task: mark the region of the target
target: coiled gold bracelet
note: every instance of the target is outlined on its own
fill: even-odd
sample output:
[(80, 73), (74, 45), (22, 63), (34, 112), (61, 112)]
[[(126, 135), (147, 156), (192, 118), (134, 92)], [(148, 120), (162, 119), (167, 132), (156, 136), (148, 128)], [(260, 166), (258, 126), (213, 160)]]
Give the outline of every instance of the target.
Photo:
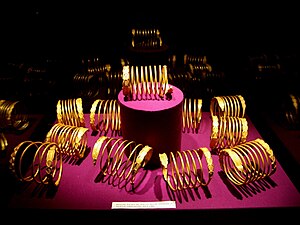
[(242, 118), (230, 116), (212, 116), (212, 128), (210, 140), (210, 148), (215, 151), (219, 153), (220, 149), (233, 147), (236, 145), (246, 142), (248, 134), (248, 123), (246, 119), (247, 118)]
[(242, 185), (257, 181), (273, 174), (276, 170), (276, 159), (270, 146), (261, 138), (257, 138), (257, 139), (243, 143), (244, 144), (237, 145), (232, 148), (222, 149), (219, 154), (219, 161), (221, 168), (227, 176), (230, 181), (237, 185)]
[(83, 112), (82, 100), (81, 98), (78, 98), (74, 99), (70, 99), (58, 100), (56, 107), (57, 116), (57, 120), (59, 124), (60, 123), (68, 125), (85, 127), (84, 115)]
[(200, 125), (202, 114), (202, 99), (197, 99), (185, 98), (184, 100), (182, 114), (182, 122), (183, 120), (182, 126), (183, 132), (190, 132), (188, 131), (198, 132)]
[(93, 103), (90, 110), (90, 125), (93, 131), (103, 131), (107, 132), (109, 130), (116, 131), (120, 131), (121, 129), (120, 111), (120, 107), (117, 101), (117, 100), (112, 99), (106, 100), (96, 99)]
[(127, 140), (120, 138), (109, 137), (105, 136), (102, 136), (98, 138), (93, 147), (92, 154), (93, 163), (95, 166), (99, 157), (101, 173), (105, 176), (111, 176), (120, 188), (121, 187), (129, 182), (133, 185), (137, 173), (139, 169), (145, 166), (151, 158), (153, 150), (151, 146), (139, 144), (135, 143), (137, 142)]
[[(63, 168), (62, 155), (59, 147), (57, 143), (51, 142), (45, 142), (23, 141), (15, 147), (13, 152), (11, 154), (9, 162), (9, 168), (18, 180), (22, 182), (26, 181), (27, 182), (34, 181), (39, 184), (50, 185), (58, 186), (60, 182), (62, 175)], [(27, 168), (25, 169), (23, 162), (27, 163), (30, 162)]]
[(85, 152), (87, 148), (88, 138), (87, 134), (88, 128), (69, 125), (59, 123), (55, 123), (48, 132), (45, 140), (48, 142), (54, 142), (58, 144), (60, 148), (63, 155), (70, 156), (76, 158), (83, 158), (85, 154)]
[(210, 112), (211, 116), (227, 116), (238, 117), (242, 118), (245, 117), (246, 104), (244, 99), (243, 96), (239, 95), (230, 95), (226, 96), (217, 96), (212, 98), (210, 104)]
[[(163, 176), (170, 189), (174, 191), (178, 191), (183, 190), (189, 188), (196, 188), (200, 186), (207, 186), (210, 182), (212, 178), (214, 171), (214, 167), (213, 162), (210, 151), (206, 147), (190, 150), (178, 151), (174, 153), (170, 151), (169, 159), (166, 153), (159, 154), (160, 161), (161, 163)], [(203, 167), (203, 162), (206, 162), (207, 167)], [(202, 160), (204, 155), (205, 160), (206, 161)], [(207, 175), (205, 179), (205, 172)], [(170, 164), (169, 162), (170, 158)]]

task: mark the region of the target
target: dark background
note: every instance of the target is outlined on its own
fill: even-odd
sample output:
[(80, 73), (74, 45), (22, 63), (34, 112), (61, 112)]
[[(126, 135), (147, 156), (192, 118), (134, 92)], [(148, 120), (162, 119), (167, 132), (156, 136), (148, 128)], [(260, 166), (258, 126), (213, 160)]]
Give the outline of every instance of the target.
[(86, 1), (72, 2), (39, 1), (34, 3), (9, 1), (1, 6), (1, 53), (5, 57), (38, 57), (42, 56), (67, 57), (77, 55), (100, 54), (122, 54), (127, 45), (130, 29), (139, 26), (152, 26), (160, 29), (165, 41), (173, 51), (196, 51), (208, 55), (212, 55), (221, 59), (261, 53), (264, 52), (288, 54), (298, 51), (299, 42), (298, 27), (299, 17), (295, 3), (282, 2), (276, 3), (274, 1), (266, 3), (258, 2), (239, 2), (231, 3), (227, 1), (216, 2), (198, 1), (180, 1), (179, 3), (158, 1), (140, 1), (136, 2), (124, 1), (102, 1), (91, 3)]

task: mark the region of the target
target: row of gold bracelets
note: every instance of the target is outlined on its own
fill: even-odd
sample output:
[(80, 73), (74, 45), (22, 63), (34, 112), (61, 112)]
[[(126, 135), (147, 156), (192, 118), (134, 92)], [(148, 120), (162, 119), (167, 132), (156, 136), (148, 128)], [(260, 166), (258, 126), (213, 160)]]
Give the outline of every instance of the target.
[(68, 156), (75, 158), (83, 158), (86, 150), (88, 142), (88, 138), (87, 134), (88, 128), (64, 124), (60, 123), (55, 123), (48, 132), (46, 136), (46, 141), (49, 142), (54, 142), (58, 144), (60, 148), (63, 155)]
[(230, 181), (237, 185), (243, 185), (260, 180), (264, 178), (272, 175), (276, 170), (276, 159), (271, 148), (263, 139), (257, 138), (257, 139), (240, 144), (235, 146), (231, 148), (222, 149), (219, 154), (219, 160), (221, 168), (224, 172)]
[(57, 115), (57, 119), (58, 123), (67, 124), (65, 125), (79, 126), (84, 127), (85, 125), (83, 110), (82, 103), (82, 99), (80, 98), (69, 99), (59, 100), (58, 100), (56, 108)]
[[(162, 99), (171, 89), (168, 82), (168, 74), (166, 65), (158, 65), (158, 69), (156, 65), (153, 66), (153, 73), (152, 70), (152, 66), (131, 66), (130, 71), (128, 65), (123, 67), (123, 76), (122, 74), (123, 82), (123, 94), (133, 100), (139, 100), (158, 99), (158, 98)], [(126, 89), (126, 94), (125, 92)]]
[(133, 184), (135, 180), (138, 170), (146, 165), (151, 158), (153, 150), (150, 146), (146, 145), (138, 144), (136, 142), (127, 140), (121, 138), (117, 138), (104, 136), (100, 136), (95, 143), (93, 147), (92, 154), (92, 159), (95, 166), (99, 157), (100, 163), (100, 170), (103, 175), (113, 179), (112, 183), (116, 184), (120, 187), (126, 186), (128, 183)]
[(24, 182), (29, 182), (34, 181), (40, 184), (48, 185), (53, 186), (58, 186), (62, 177), (63, 165), (62, 155), (58, 144), (51, 142), (27, 141), (23, 141), (15, 147), (13, 152), (11, 154), (9, 162), (9, 169), (19, 181)]
[(182, 113), (182, 117), (183, 125), (182, 123), (183, 132), (190, 132), (188, 131), (198, 132), (200, 125), (202, 114), (202, 99), (197, 99), (185, 98), (184, 100)]
[[(210, 152), (207, 148), (203, 147), (196, 149), (190, 150), (178, 151), (174, 153), (170, 151), (169, 160), (166, 153), (159, 154), (160, 161), (161, 163), (163, 176), (166, 183), (167, 183), (171, 190), (176, 191), (180, 191), (186, 189), (192, 189), (197, 188), (201, 186), (207, 186), (210, 182), (214, 173), (214, 169), (213, 160)], [(205, 163), (206, 167), (202, 164)]]
[(90, 110), (90, 125), (92, 130), (94, 131), (98, 131), (102, 132), (103, 131), (107, 132), (109, 129), (113, 131), (121, 131), (120, 109), (120, 107), (117, 101), (118, 100), (112, 99), (103, 100), (99, 99), (96, 99), (93, 103)]
[(248, 134), (248, 123), (246, 119), (246, 118), (237, 117), (229, 116), (212, 116), (212, 130), (210, 140), (210, 148), (218, 153), (220, 149), (234, 147), (232, 146), (246, 142)]
[(226, 116), (239, 117), (243, 118), (245, 115), (246, 104), (244, 99), (243, 96), (239, 95), (230, 95), (226, 96), (217, 96), (212, 98), (210, 104), (210, 112), (211, 116)]

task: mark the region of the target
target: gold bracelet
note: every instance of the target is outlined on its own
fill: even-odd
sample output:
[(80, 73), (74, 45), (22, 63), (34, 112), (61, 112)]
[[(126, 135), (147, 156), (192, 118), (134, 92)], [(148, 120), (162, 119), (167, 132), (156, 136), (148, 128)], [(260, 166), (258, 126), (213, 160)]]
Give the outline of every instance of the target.
[[(33, 162), (37, 161), (36, 160), (36, 157), (39, 155), (38, 165), (39, 169), (39, 179), (37, 179), (37, 176), (34, 177), (36, 182), (40, 184), (41, 183), (45, 185), (51, 185), (58, 186), (60, 182), (62, 174), (63, 164), (62, 155), (58, 145), (56, 143), (52, 142), (38, 142), (39, 146), (34, 157)], [(45, 169), (45, 173), (43, 175), (42, 173), (43, 169)], [(57, 169), (57, 166), (58, 160), (60, 163)], [(57, 170), (59, 169), (57, 177), (56, 174)], [(45, 157), (45, 155), (46, 151), (47, 153)], [(42, 151), (42, 153), (39, 152)]]
[[(197, 149), (181, 151), (177, 151), (176, 153), (170, 152), (170, 165), (168, 162), (168, 158), (166, 153), (159, 154), (162, 170), (163, 176), (169, 188), (173, 191), (181, 191), (188, 188), (197, 188), (200, 186), (207, 186), (210, 182), (214, 172), (214, 167), (213, 162), (210, 151), (206, 148), (201, 148)], [(207, 169), (208, 177), (206, 180), (204, 177), (204, 169), (200, 155), (204, 155), (207, 165)], [(168, 172), (168, 167), (170, 171), (170, 175)]]
[(219, 124), (218, 117), (214, 115), (212, 117), (212, 127), (210, 141), (210, 148), (213, 149), (217, 148), (218, 141), (219, 139), (218, 140), (219, 128)]
[(98, 138), (94, 145), (92, 150), (92, 154), (93, 164), (96, 165), (97, 160), (101, 147), (103, 143), (108, 137), (104, 136), (102, 136)]
[(242, 95), (237, 95), (237, 96), (240, 101), (242, 110), (239, 116), (240, 117), (245, 117), (245, 115), (246, 105), (245, 100)]
[(80, 125), (80, 126), (85, 127), (85, 123), (83, 109), (83, 105), (82, 98), (77, 98), (76, 101), (76, 106), (78, 114)]
[[(21, 158), (20, 154), (23, 155), (26, 151), (28, 148), (28, 144), (29, 146), (34, 142), (30, 141), (24, 141), (20, 143), (15, 147), (14, 147), (13, 151), (10, 156), (9, 163), (9, 168), (10, 170), (16, 178), (20, 181), (29, 181), (33, 180), (33, 174), (29, 175), (25, 177), (22, 174), (22, 164), (20, 167), (21, 162)], [(23, 147), (24, 146), (26, 147)], [(24, 148), (26, 149), (23, 149)]]

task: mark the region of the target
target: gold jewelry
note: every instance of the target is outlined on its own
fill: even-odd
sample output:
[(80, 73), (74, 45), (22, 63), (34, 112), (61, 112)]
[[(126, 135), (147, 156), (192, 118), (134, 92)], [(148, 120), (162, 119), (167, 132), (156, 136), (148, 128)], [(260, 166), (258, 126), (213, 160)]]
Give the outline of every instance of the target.
[(240, 144), (232, 148), (228, 149), (224, 149), (220, 151), (219, 156), (219, 160), (221, 168), (232, 182), (237, 185), (242, 185), (257, 181), (273, 174), (276, 170), (276, 160), (272, 150), (266, 142), (259, 138)]
[[(159, 154), (159, 158), (161, 163), (162, 171), (164, 180), (172, 191), (180, 191), (189, 188), (197, 188), (200, 186), (207, 186), (210, 182), (214, 172), (214, 167), (213, 162), (210, 151), (204, 147), (202, 148), (194, 149), (192, 150), (178, 151), (174, 153), (170, 151), (169, 159), (170, 157), (170, 163), (168, 163), (168, 158), (166, 153)], [(201, 155), (204, 155), (207, 166), (207, 170), (208, 176), (206, 180), (204, 177), (205, 169), (202, 162)]]
[(108, 137), (104, 136), (102, 136), (98, 138), (93, 147), (92, 154), (93, 164), (96, 165), (97, 160), (100, 150), (101, 147), (103, 143)]
[[(61, 179), (62, 173), (62, 159), (60, 150), (57, 144), (52, 142), (45, 142), (23, 141), (16, 146), (10, 157), (9, 163), (9, 168), (18, 180), (22, 182), (27, 181), (25, 182), (35, 181), (40, 184), (41, 183), (47, 185), (52, 184), (58, 186)], [(23, 164), (24, 154), (32, 155), (26, 152), (33, 151), (31, 150), (35, 150), (35, 153), (30, 164), (29, 171), (24, 172)], [(60, 161), (60, 163), (57, 169), (57, 162)], [(44, 157), (46, 152), (48, 154)], [(57, 170), (59, 170), (57, 177)], [(28, 160), (28, 158), (25, 159)]]
[(101, 136), (96, 142), (93, 148), (92, 154), (93, 164), (95, 165), (98, 157), (100, 153), (100, 169), (103, 175), (109, 175), (113, 180), (114, 183), (115, 181), (120, 188), (125, 181), (125, 186), (128, 182), (134, 185), (135, 178), (139, 169), (145, 166), (151, 158), (153, 151), (151, 147), (147, 145), (137, 144), (133, 141), (125, 140), (121, 138), (115, 138), (111, 137)]

